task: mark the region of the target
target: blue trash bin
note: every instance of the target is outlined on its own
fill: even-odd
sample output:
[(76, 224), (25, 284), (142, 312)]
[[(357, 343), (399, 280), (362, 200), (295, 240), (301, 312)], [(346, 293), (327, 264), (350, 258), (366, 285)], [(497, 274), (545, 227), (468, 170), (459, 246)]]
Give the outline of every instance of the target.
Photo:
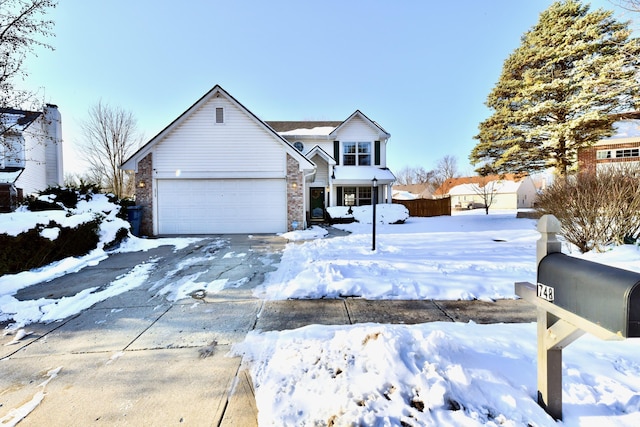
[(138, 237), (140, 236), (140, 232), (142, 217), (142, 206), (129, 206), (127, 209), (127, 215), (128, 221), (131, 226), (131, 231), (133, 235)]

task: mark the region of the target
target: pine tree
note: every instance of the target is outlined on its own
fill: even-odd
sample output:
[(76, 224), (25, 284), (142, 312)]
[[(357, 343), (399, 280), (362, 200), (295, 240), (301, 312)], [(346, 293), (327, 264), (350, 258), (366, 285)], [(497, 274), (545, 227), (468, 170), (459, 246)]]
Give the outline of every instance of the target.
[(638, 78), (640, 59), (640, 39), (632, 38), (628, 22), (619, 22), (612, 18), (612, 12), (600, 9), (590, 13), (590, 7), (575, 0), (558, 1), (540, 15), (539, 22), (522, 36), (521, 44), (505, 61), (499, 81), (488, 96), (486, 104), (495, 113), (479, 125), (480, 133), (474, 138), (479, 140), (469, 158), (480, 174), (536, 172), (554, 166), (558, 174), (565, 175), (577, 165), (577, 149), (590, 146), (599, 140), (614, 133), (612, 113), (625, 112), (636, 109), (640, 92)]

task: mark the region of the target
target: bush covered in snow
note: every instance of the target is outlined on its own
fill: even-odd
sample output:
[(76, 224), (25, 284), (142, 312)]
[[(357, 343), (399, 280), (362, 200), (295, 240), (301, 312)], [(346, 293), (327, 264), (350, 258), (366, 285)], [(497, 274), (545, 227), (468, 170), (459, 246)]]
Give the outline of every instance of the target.
[[(373, 220), (372, 205), (366, 206), (338, 206), (326, 208), (332, 223), (347, 223), (356, 221), (365, 224), (371, 224)], [(395, 224), (402, 224), (409, 216), (409, 212), (407, 208), (400, 204), (376, 204), (376, 218), (378, 223)]]
[(123, 218), (126, 212), (114, 196), (94, 193), (92, 188), (78, 189), (53, 187), (41, 192), (38, 196), (29, 198), (16, 212), (0, 214), (0, 275), (33, 269), (69, 257), (82, 256), (97, 248), (108, 249), (116, 246), (129, 235), (129, 224)]

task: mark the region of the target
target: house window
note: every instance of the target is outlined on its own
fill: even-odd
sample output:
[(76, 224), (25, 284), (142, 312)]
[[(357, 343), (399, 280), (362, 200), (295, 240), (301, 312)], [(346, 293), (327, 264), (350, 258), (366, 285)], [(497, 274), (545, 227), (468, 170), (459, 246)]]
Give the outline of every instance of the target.
[(636, 149), (626, 149), (616, 150), (616, 158), (618, 158), (639, 157), (640, 152), (638, 148), (634, 148)]
[(304, 145), (301, 141), (297, 141), (293, 144), (296, 149), (301, 152), (304, 150)]
[(221, 107), (216, 107), (215, 114), (215, 123), (218, 124), (224, 123), (224, 109)]
[(343, 142), (343, 164), (347, 166), (371, 166), (371, 142)]
[(343, 206), (358, 206), (371, 205), (372, 195), (371, 191), (371, 187), (344, 187), (343, 192)]
[(630, 149), (607, 150), (601, 150), (597, 151), (596, 159), (600, 160), (619, 158), (629, 158), (640, 157), (640, 148), (629, 148)]

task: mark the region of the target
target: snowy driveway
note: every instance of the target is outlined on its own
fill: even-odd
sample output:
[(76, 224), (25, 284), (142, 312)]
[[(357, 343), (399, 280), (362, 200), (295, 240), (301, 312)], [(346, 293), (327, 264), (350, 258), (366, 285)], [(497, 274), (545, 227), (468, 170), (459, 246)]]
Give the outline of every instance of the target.
[(112, 425), (167, 425), (185, 422), (195, 425), (219, 425), (225, 413), (229, 413), (227, 399), (240, 365), (240, 358), (226, 357), (231, 345), (242, 340), (254, 325), (261, 303), (251, 295), (251, 288), (261, 281), (265, 273), (274, 269), (284, 240), (273, 236), (221, 236), (192, 241), (183, 247), (165, 246), (142, 252), (116, 254), (97, 264), (38, 285), (26, 287), (11, 295), (1, 295), (3, 316), (13, 316), (0, 324), (7, 334), (0, 336), (0, 392), (0, 425), (35, 425), (68, 424), (72, 412), (74, 425), (87, 425), (100, 421)]

